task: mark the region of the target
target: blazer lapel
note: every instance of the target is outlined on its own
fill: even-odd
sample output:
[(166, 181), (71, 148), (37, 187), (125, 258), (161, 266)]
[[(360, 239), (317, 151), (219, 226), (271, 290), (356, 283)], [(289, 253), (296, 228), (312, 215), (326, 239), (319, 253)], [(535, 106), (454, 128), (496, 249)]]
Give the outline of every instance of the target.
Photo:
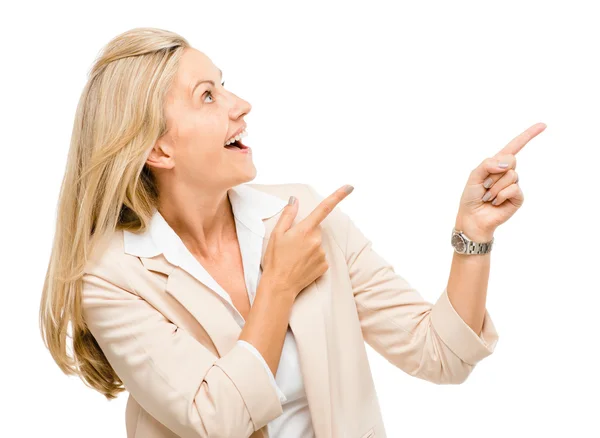
[(139, 257), (147, 269), (167, 274), (166, 292), (172, 296), (198, 320), (212, 340), (220, 356), (226, 354), (235, 344), (239, 337), (241, 329), (217, 294), (182, 268), (171, 264), (161, 255), (154, 258)]
[[(141, 261), (148, 270), (158, 272), (167, 275), (166, 292), (175, 298), (182, 306), (186, 308), (203, 327), (212, 341), (220, 357), (226, 354), (235, 344), (239, 337), (241, 329), (215, 292), (210, 289), (183, 269), (168, 262), (163, 254), (153, 258), (140, 257)], [(265, 427), (251, 434), (251, 438), (268, 438), (268, 429)]]
[[(324, 291), (318, 289), (318, 279), (311, 283), (298, 294), (293, 305), (290, 316), (289, 325), (294, 335), (298, 349), (304, 384), (314, 429), (317, 437), (332, 437), (329, 373), (327, 340), (325, 322), (325, 302)], [(279, 218), (280, 214), (264, 219), (265, 233), (261, 255), (261, 268), (268, 243), (269, 237)]]

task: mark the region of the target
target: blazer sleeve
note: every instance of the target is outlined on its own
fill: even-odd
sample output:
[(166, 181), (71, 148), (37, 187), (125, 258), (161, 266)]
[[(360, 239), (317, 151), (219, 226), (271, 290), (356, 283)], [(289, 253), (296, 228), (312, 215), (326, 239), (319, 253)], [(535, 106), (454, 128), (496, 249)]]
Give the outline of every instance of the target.
[(147, 412), (179, 436), (188, 438), (226, 436), (247, 437), (283, 413), (279, 397), (261, 361), (247, 349), (237, 343), (227, 354), (217, 357), (189, 334), (172, 323), (140, 296), (98, 275), (85, 273), (83, 278), (82, 301), (85, 322), (107, 359), (130, 393)]
[[(364, 340), (376, 351), (394, 365), (411, 375), (438, 384), (458, 384), (464, 382), (477, 363), (493, 352), (498, 340), (498, 333), (486, 308), (481, 334), (476, 334), (454, 309), (445, 289), (434, 304), (427, 301), (383, 258), (372, 248), (372, 243), (358, 228), (348, 215), (343, 212), (338, 205), (323, 223), (344, 252), (350, 281)], [(308, 186), (319, 203), (324, 197)]]
[(269, 376), (271, 383), (276, 390), (278, 394), (280, 402), (283, 404), (287, 402), (287, 398), (283, 392), (277, 384), (275, 377), (272, 372), (266, 361), (260, 352), (251, 344), (243, 340), (238, 340), (237, 343), (246, 348), (256, 356), (261, 362), (266, 371)]

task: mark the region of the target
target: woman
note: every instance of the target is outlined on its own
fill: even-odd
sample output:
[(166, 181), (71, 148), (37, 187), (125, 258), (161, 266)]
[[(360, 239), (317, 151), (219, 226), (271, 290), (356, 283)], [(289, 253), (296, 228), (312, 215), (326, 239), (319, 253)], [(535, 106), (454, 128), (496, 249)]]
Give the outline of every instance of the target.
[[(80, 376), (87, 385), (111, 399), (127, 389), (126, 428), (128, 437), (385, 437), (385, 432), (363, 341), (399, 368), (416, 377), (440, 384), (458, 384), (465, 380), (478, 362), (492, 353), (499, 338), (485, 305), (493, 231), (519, 209), (524, 197), (517, 183), (515, 154), (546, 125), (533, 126), (471, 172), (461, 200), (452, 240), (455, 251), (448, 285), (434, 305), (426, 301), (371, 248), (371, 243), (337, 205), (353, 188), (345, 185), (324, 200), (309, 184), (245, 185), (256, 176), (250, 148), (242, 145), (250, 104), (223, 87), (220, 70), (181, 36), (161, 29), (141, 28), (125, 32), (110, 42), (94, 65), (78, 105), (68, 163), (60, 195), (56, 234), (41, 301), (40, 320), (45, 343), (63, 372)], [(67, 336), (72, 336), (72, 356), (67, 351)]]

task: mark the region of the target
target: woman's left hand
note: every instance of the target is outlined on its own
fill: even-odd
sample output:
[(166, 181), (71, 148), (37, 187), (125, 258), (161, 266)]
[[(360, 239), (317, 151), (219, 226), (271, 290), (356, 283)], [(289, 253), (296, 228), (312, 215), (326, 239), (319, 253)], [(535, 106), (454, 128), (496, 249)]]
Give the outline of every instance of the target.
[[(494, 230), (509, 219), (521, 206), (524, 201), (524, 196), (518, 183), (518, 176), (516, 170), (516, 154), (532, 139), (545, 130), (546, 126), (544, 123), (537, 123), (526, 130), (511, 141), (493, 157), (487, 158), (476, 168), (471, 173), (460, 201), (459, 211), (456, 218), (455, 228), (464, 232), (468, 238), (477, 242), (486, 242), (492, 239)], [(499, 163), (506, 163), (506, 167), (500, 167)]]

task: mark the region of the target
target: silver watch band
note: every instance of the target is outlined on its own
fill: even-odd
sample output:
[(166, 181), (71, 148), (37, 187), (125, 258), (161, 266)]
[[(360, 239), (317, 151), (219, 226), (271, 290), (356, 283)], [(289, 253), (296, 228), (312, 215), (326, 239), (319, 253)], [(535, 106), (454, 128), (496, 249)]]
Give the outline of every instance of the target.
[(471, 241), (468, 241), (467, 244), (465, 253), (468, 254), (485, 254), (491, 251), (493, 240), (492, 241), (483, 243), (479, 243)]
[(481, 243), (470, 240), (463, 232), (459, 230), (453, 229), (452, 235), (452, 239), (451, 243), (454, 248), (455, 252), (462, 254), (474, 255), (481, 254), (485, 254), (491, 251), (494, 240), (494, 238), (490, 241)]

